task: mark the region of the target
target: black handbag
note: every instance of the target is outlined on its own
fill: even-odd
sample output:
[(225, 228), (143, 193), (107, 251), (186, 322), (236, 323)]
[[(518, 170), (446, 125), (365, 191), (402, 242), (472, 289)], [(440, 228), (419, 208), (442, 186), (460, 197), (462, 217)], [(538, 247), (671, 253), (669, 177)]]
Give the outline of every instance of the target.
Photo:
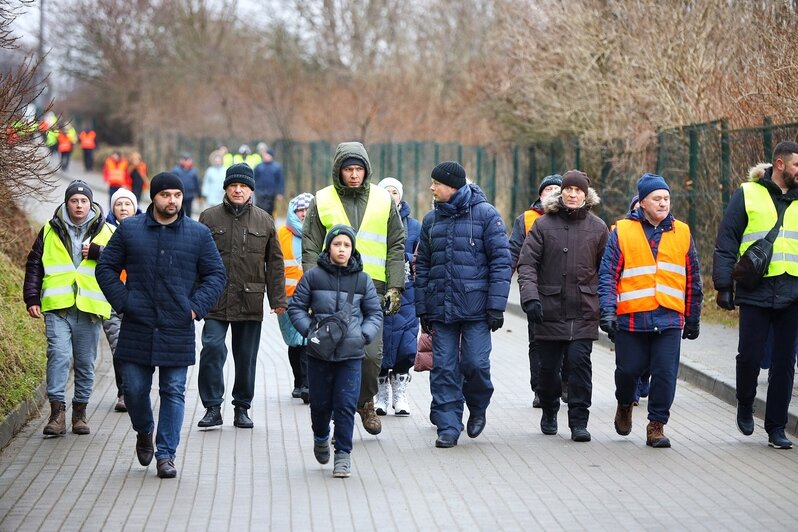
[(783, 223), (783, 219), (786, 206), (783, 202), (775, 202), (778, 215), (777, 222), (765, 237), (757, 240), (749, 246), (734, 266), (732, 276), (737, 285), (748, 290), (753, 290), (758, 286), (768, 269), (773, 253), (773, 244)]
[(307, 336), (308, 342), (306, 348), (308, 355), (321, 360), (330, 361), (334, 360), (335, 351), (345, 337), (351, 320), (356, 279), (355, 278), (349, 289), (346, 302), (341, 310), (338, 306), (336, 299), (336, 312), (318, 321)]

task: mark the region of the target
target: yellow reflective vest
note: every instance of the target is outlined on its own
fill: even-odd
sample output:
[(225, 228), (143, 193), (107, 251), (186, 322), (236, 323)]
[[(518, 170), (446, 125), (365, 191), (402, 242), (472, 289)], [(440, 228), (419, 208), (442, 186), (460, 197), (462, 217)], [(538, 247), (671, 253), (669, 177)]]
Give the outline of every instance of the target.
[[(743, 234), (739, 250), (740, 256), (755, 241), (766, 236), (777, 222), (777, 211), (772, 198), (767, 188), (754, 182), (746, 182), (741, 185), (748, 222)], [(782, 226), (773, 245), (773, 255), (767, 271), (764, 277), (772, 277), (786, 273), (793, 276), (798, 277), (798, 205), (792, 201), (785, 212)]]
[[(43, 250), (42, 261), (44, 272), (42, 287), (41, 310), (45, 311), (67, 309), (75, 305), (81, 311), (100, 316), (105, 319), (110, 318), (111, 306), (107, 301), (98, 284), (95, 275), (96, 260), (83, 259), (76, 269), (69, 252), (59, 236), (48, 223), (43, 238)], [(90, 241), (102, 246), (106, 245), (114, 230), (105, 222), (100, 232)]]
[[(372, 279), (387, 282), (386, 268), (387, 248), (387, 228), (391, 209), (395, 208), (392, 198), (385, 190), (373, 184), (369, 184), (369, 195), (366, 209), (356, 235), (356, 247), (362, 258), (364, 271), (370, 275)], [(320, 220), (327, 230), (338, 224), (352, 225), (349, 220), (339, 196), (334, 186), (330, 185), (319, 191), (316, 196), (316, 202)]]

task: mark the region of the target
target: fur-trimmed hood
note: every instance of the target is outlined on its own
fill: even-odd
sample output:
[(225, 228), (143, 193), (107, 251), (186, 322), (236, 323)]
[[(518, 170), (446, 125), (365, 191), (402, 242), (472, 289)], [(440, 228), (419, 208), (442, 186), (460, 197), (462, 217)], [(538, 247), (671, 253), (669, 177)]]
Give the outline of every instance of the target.
[[(561, 194), (557, 194), (547, 198), (542, 203), (544, 213), (556, 213), (565, 208), (561, 201)], [(600, 203), (600, 198), (595, 190), (591, 187), (589, 187), (585, 200), (585, 204), (581, 207), (577, 209), (573, 211), (583, 210), (588, 211)]]
[(772, 173), (772, 163), (759, 163), (749, 169), (748, 176), (748, 180), (752, 182), (756, 182), (765, 177), (767, 172), (768, 176)]

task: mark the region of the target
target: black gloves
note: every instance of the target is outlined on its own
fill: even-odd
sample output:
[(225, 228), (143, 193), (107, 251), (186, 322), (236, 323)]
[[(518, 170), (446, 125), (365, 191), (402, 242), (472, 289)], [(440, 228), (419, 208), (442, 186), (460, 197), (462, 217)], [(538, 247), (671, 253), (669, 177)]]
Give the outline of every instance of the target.
[(698, 338), (700, 330), (699, 323), (692, 324), (686, 323), (683, 330), (682, 339), (694, 340)]
[(502, 327), (504, 322), (503, 312), (497, 310), (491, 309), (486, 309), (487, 317), (487, 322), (492, 332), (496, 331)]
[(615, 334), (618, 330), (617, 317), (615, 313), (606, 312), (602, 314), (600, 320), (600, 326), (601, 330), (605, 332), (608, 336), (610, 340), (614, 343), (615, 339)]
[(523, 308), (524, 312), (528, 315), (530, 320), (534, 323), (539, 324), (543, 323), (543, 315), (541, 302), (538, 300), (531, 300), (523, 303)]
[(431, 324), (428, 319), (427, 315), (426, 314), (419, 317), (420, 321), (420, 325), (423, 332), (427, 334), (432, 334), (432, 331)]
[[(717, 297), (716, 301), (718, 306), (723, 309), (731, 311), (735, 309), (733, 294), (732, 290), (719, 290), (717, 293)], [(698, 329), (696, 325), (696, 337)]]

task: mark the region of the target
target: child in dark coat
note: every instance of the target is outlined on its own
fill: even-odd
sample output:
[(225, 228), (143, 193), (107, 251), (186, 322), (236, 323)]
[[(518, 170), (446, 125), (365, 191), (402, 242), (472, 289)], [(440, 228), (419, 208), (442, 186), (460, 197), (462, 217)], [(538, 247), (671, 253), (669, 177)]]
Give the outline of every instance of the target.
[(335, 225), (325, 236), (324, 250), (318, 259), (318, 266), (305, 274), (297, 286), (288, 310), (289, 316), (297, 331), (305, 337), (311, 332), (314, 324), (342, 309), (346, 303), (350, 287), (354, 287), (353, 308), (346, 335), (331, 354), (323, 360), (308, 353), (308, 380), (312, 427), (314, 435), (314, 454), (319, 464), (329, 463), (330, 420), (334, 420), (335, 452), (333, 477), (350, 477), (352, 441), (355, 414), (360, 388), (362, 359), (365, 355), (365, 346), (373, 341), (380, 331), (382, 319), (380, 300), (370, 276), (364, 272), (360, 254), (355, 248), (355, 231), (347, 225)]

